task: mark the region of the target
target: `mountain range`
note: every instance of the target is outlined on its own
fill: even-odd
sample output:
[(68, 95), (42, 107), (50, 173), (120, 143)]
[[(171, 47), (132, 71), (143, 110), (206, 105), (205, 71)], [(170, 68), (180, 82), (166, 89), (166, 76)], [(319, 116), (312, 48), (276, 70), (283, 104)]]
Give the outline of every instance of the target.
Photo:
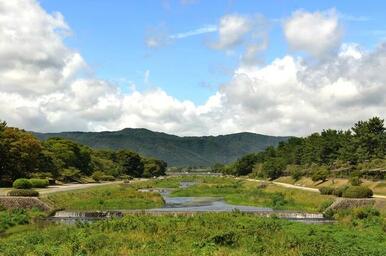
[(153, 157), (166, 161), (169, 166), (211, 166), (216, 163), (229, 163), (248, 153), (261, 151), (270, 146), (275, 146), (281, 141), (286, 141), (289, 137), (280, 137), (264, 135), (246, 132), (226, 135), (212, 136), (196, 136), (182, 137), (159, 132), (156, 132), (141, 128), (128, 128), (118, 131), (88, 132), (71, 132), (49, 133), (34, 133), (39, 139), (44, 140), (53, 137), (59, 137), (69, 139), (79, 143), (87, 145), (93, 148), (110, 149), (128, 149), (139, 153), (144, 156)]

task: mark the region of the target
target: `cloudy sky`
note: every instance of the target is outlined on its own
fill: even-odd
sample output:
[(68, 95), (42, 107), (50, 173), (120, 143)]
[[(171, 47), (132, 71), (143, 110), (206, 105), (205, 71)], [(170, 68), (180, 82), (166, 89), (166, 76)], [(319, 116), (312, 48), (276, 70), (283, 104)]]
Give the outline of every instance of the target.
[(64, 131), (75, 130), (88, 131), (117, 130), (127, 127), (141, 127), (181, 135), (213, 135), (247, 131), (275, 135), (305, 135), (326, 128), (347, 129), (357, 120), (364, 120), (376, 115), (385, 118), (386, 114), (386, 19), (384, 13), (386, 3), (379, 1), (324, 1), (320, 4), (315, 1), (159, 0), (128, 1), (120, 0), (0, 0), (0, 120), (6, 120), (9, 125), (35, 131)]

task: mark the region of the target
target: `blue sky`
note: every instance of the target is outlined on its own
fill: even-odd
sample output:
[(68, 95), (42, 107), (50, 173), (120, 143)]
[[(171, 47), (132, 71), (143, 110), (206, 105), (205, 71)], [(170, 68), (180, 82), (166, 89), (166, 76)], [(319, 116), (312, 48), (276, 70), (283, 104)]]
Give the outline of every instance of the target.
[[(386, 29), (386, 17), (384, 13), (386, 1), (373, 1), (374, 4), (366, 4), (362, 1), (241, 1), (210, 0), (193, 1), (189, 4), (183, 4), (180, 0), (170, 1), (154, 0), (132, 1), (116, 0), (112, 1), (98, 0), (40, 0), (41, 6), (50, 13), (58, 11), (63, 14), (73, 34), (65, 39), (68, 46), (79, 51), (91, 67), (96, 76), (118, 84), (126, 91), (128, 83), (135, 83), (138, 90), (147, 90), (153, 87), (160, 87), (170, 95), (181, 100), (189, 99), (198, 104), (202, 104), (224, 83), (230, 79), (235, 68), (239, 65), (241, 52), (240, 46), (231, 55), (206, 46), (216, 39), (216, 33), (209, 33), (183, 38), (156, 49), (149, 49), (144, 42), (147, 35), (159, 30), (166, 34), (174, 34), (186, 32), (210, 25), (216, 26), (222, 16), (229, 14), (254, 15), (261, 14), (270, 22), (269, 35), (269, 45), (263, 56), (264, 62), (269, 62), (288, 53), (288, 47), (283, 36), (280, 20), (289, 17), (295, 10), (302, 9), (312, 12), (335, 8), (342, 17), (344, 25), (344, 42), (355, 42), (370, 48), (375, 46)], [(149, 72), (149, 80), (145, 84), (144, 77), (145, 72)]]
[(302, 136), (328, 128), (347, 129), (359, 120), (365, 120), (375, 116), (386, 118), (386, 28), (385, 1), (292, 1), (148, 0), (134, 1), (111, 0), (13, 0), (0, 2), (0, 120), (6, 120), (9, 125), (40, 132), (120, 130), (127, 127), (148, 129), (180, 135), (214, 135), (241, 132), (251, 132), (274, 135), (289, 135)]

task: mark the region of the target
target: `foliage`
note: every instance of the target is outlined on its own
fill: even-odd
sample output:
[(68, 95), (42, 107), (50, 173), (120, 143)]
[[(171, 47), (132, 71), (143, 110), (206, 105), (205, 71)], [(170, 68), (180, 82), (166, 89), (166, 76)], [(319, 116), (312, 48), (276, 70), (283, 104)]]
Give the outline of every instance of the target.
[(353, 176), (355, 177), (351, 177), (349, 181), (352, 186), (358, 186), (362, 183), (359, 177), (357, 176)]
[(30, 180), (29, 178), (30, 183), (31, 183), (33, 188), (44, 188), (48, 186), (49, 184), (49, 183), (48, 179), (43, 179), (31, 178)]
[(14, 209), (16, 210), (4, 211), (0, 211), (0, 233), (4, 232), (4, 231), (13, 226), (18, 225), (30, 223), (29, 222), (30, 219), (26, 211), (22, 209)]
[[(367, 121), (358, 121), (350, 130), (344, 131), (339, 131), (330, 129), (324, 130), (320, 133), (315, 133), (303, 138), (291, 138), (284, 142), (280, 142), (277, 147), (269, 147), (263, 151), (258, 153), (250, 153), (238, 159), (234, 164), (234, 169), (232, 174), (239, 175), (247, 175), (254, 172), (254, 176), (267, 177), (273, 179), (282, 175), (284, 170), (288, 171), (288, 166), (297, 166), (296, 173), (290, 170), (290, 176), (294, 175), (295, 180), (302, 175), (308, 175), (315, 181), (325, 181), (330, 174), (329, 171), (335, 168), (343, 168), (349, 171), (359, 170), (364, 171), (371, 169), (386, 167), (386, 130), (384, 126), (384, 120), (377, 117), (373, 117)], [(379, 174), (374, 173), (366, 173), (367, 176)]]
[(131, 186), (122, 184), (120, 185), (109, 185), (101, 187), (92, 188), (66, 192), (61, 192), (50, 194), (41, 200), (46, 200), (57, 208), (62, 208), (70, 210), (115, 210), (132, 209), (153, 208), (163, 206), (163, 199), (158, 193), (144, 192), (140, 192)]
[(39, 192), (31, 189), (14, 189), (12, 191), (11, 189), (8, 193), (7, 192), (8, 196), (13, 196), (30, 197), (37, 197), (39, 196)]
[(322, 166), (321, 166), (313, 173), (311, 178), (314, 182), (318, 181), (322, 181), (322, 182), (326, 181), (327, 177), (329, 176), (329, 172), (327, 168)]
[(105, 174), (101, 171), (95, 171), (94, 173), (93, 171), (92, 178), (97, 182), (98, 182), (102, 180), (102, 178)]
[(148, 177), (146, 178), (162, 176), (166, 174), (167, 164), (167, 163), (161, 160), (149, 158), (142, 159), (142, 161), (144, 166), (143, 177)]
[(370, 189), (366, 187), (358, 186), (351, 186), (349, 187), (343, 191), (342, 196), (348, 198), (367, 198), (372, 197), (373, 193), (374, 192)]
[[(200, 179), (194, 178), (197, 183), (187, 188), (180, 188), (172, 192), (171, 196), (193, 197), (197, 196), (212, 197), (223, 197), (227, 203), (238, 205), (245, 205), (265, 207), (273, 207), (278, 209), (295, 210), (303, 210), (311, 212), (317, 212), (321, 203), (331, 198), (331, 196), (322, 195), (311, 192), (285, 188), (272, 184), (250, 181), (245, 181), (224, 177), (201, 177)], [(190, 180), (190, 177), (184, 177), (182, 178), (166, 178), (163, 182), (178, 180), (185, 179)], [(140, 186), (144, 186), (148, 182), (143, 182)], [(157, 185), (151, 184), (153, 186), (158, 187)]]
[(215, 213), (211, 214), (200, 214), (193, 216), (128, 216), (121, 219), (117, 219), (73, 225), (49, 225), (43, 228), (36, 225), (31, 225), (28, 231), (14, 232), (7, 236), (0, 239), (0, 250), (4, 256), (13, 255), (184, 255), (188, 256), (199, 255), (259, 255), (263, 256), (316, 255), (324, 256), (341, 255), (360, 256), (364, 255), (379, 256), (386, 254), (386, 239), (381, 223), (369, 223), (366, 219), (357, 221), (358, 225), (346, 225), (342, 224), (328, 225), (311, 225), (270, 218), (260, 218), (255, 216), (232, 213)]
[[(66, 138), (94, 148), (101, 148), (114, 150), (119, 149), (130, 149), (142, 155), (164, 160), (171, 166), (176, 166), (180, 167), (193, 166), (197, 167), (201, 166), (208, 167), (216, 163), (220, 163), (224, 164), (233, 161), (247, 153), (261, 151), (270, 146), (275, 146), (281, 141), (287, 140), (289, 137), (283, 137), (269, 136), (251, 133), (244, 133), (216, 136), (190, 137), (180, 137), (163, 133), (154, 132), (144, 129), (123, 129), (125, 130), (110, 132), (68, 132), (48, 134), (35, 134), (41, 139), (47, 139), (51, 137), (57, 137)], [(105, 169), (96, 168), (100, 170), (105, 171)]]
[(30, 180), (23, 178), (19, 178), (21, 179), (18, 179), (14, 181), (12, 186), (14, 187), (12, 188), (19, 189), (28, 189), (32, 188), (32, 184)]
[(90, 176), (96, 171), (103, 171), (106, 179), (112, 180), (111, 176), (118, 177), (124, 174), (136, 177), (141, 177), (146, 169), (146, 175), (153, 176), (157, 176), (164, 175), (166, 170), (166, 163), (160, 160), (143, 158), (136, 153), (126, 150), (113, 151), (111, 150), (97, 150), (67, 139), (56, 137), (49, 138), (44, 141), (40, 141), (32, 134), (23, 130), (10, 127), (4, 122), (0, 122), (0, 178), (1, 184), (5, 184), (19, 178), (53, 178), (65, 181), (80, 181), (83, 176)]
[(332, 187), (323, 187), (319, 188), (320, 193), (323, 195), (332, 195), (334, 191), (334, 188)]

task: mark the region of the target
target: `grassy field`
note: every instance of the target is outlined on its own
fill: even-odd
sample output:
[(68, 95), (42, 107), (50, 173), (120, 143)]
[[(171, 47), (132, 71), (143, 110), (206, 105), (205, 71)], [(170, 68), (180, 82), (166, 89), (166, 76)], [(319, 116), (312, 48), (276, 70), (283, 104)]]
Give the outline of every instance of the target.
[(136, 189), (129, 185), (123, 184), (116, 184), (112, 185), (108, 185), (101, 187), (97, 187), (86, 189), (63, 192), (53, 193), (42, 197), (42, 200), (46, 201), (58, 208), (69, 210), (112, 210), (135, 209), (142, 209), (162, 206), (164, 202), (161, 196), (157, 193), (148, 193), (138, 192)]
[(198, 183), (188, 188), (175, 190), (171, 195), (174, 196), (196, 196), (223, 197), (225, 201), (232, 204), (271, 207), (276, 209), (297, 210), (301, 210), (313, 212), (319, 211), (322, 205), (332, 201), (333, 197), (300, 190), (284, 188), (273, 184), (267, 183), (262, 184), (256, 182), (224, 177), (202, 177)]
[(34, 225), (28, 225), (21, 229), (10, 229), (0, 240), (0, 255), (4, 256), (13, 255), (62, 255), (152, 255), (156, 256), (167, 255), (268, 255), (272, 256), (297, 255), (348, 255), (353, 256), (358, 255), (377, 256), (386, 255), (386, 246), (385, 225), (378, 219), (358, 220), (355, 225), (311, 225), (270, 218), (258, 218), (254, 216), (231, 213), (225, 214), (205, 214), (192, 217), (182, 216), (175, 217), (171, 216), (152, 217), (148, 216), (130, 216), (120, 219), (68, 226), (62, 225), (52, 225), (41, 227)]

